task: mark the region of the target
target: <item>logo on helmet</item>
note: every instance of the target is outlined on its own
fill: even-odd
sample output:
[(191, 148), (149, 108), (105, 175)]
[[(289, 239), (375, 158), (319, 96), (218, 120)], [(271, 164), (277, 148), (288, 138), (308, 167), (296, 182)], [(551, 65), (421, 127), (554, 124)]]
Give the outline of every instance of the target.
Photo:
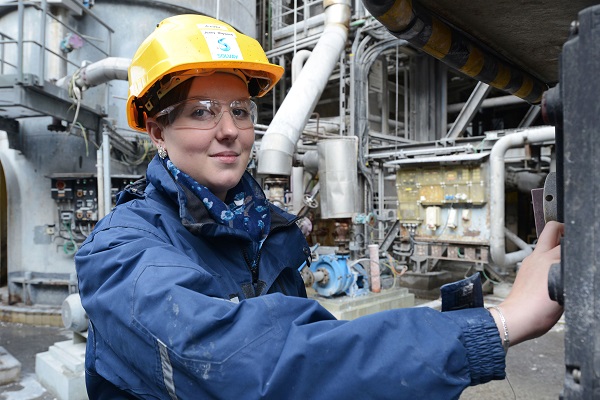
[(219, 46), (219, 49), (223, 51), (228, 51), (230, 50), (230, 46), (226, 43), (226, 39), (224, 38), (219, 38), (217, 42)]
[(201, 30), (202, 33), (208, 45), (213, 60), (243, 60), (243, 56), (236, 39), (236, 35), (233, 33), (214, 30)]

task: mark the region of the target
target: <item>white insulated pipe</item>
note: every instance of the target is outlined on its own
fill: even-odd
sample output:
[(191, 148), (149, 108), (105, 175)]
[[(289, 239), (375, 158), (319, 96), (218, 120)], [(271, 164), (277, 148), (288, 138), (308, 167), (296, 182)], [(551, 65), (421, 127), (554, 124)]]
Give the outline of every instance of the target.
[(319, 40), (273, 119), (262, 139), (258, 157), (257, 173), (268, 175), (285, 175), (290, 176), (292, 168), (292, 160), (296, 144), (314, 109), (345, 47), (348, 36), (348, 28), (351, 15), (350, 0), (324, 0), (325, 18), (325, 28)]
[(303, 204), (304, 192), (304, 167), (293, 167), (291, 178), (292, 204), (292, 212), (297, 215), (302, 208)]
[(292, 84), (295, 82), (301, 71), (306, 61), (310, 56), (312, 52), (308, 50), (299, 50), (294, 56), (292, 62)]
[(80, 68), (76, 77), (75, 82), (78, 87), (84, 88), (93, 87), (114, 80), (128, 80), (128, 69), (131, 63), (131, 59), (127, 58), (112, 57), (108, 57)]
[(102, 139), (103, 176), (102, 174), (103, 180), (102, 182), (97, 182), (98, 185), (103, 184), (103, 193), (104, 211), (105, 215), (99, 216), (100, 218), (105, 216), (111, 211), (112, 207), (112, 195), (111, 188), (112, 190), (111, 173), (110, 151), (111, 141), (110, 136), (108, 128), (104, 125), (102, 135), (103, 141)]
[[(128, 69), (131, 63), (131, 58), (108, 57), (98, 61), (84, 66), (75, 71), (74, 84), (83, 90), (114, 80), (119, 80), (128, 81)], [(60, 78), (56, 83), (57, 86), (68, 88), (70, 82), (73, 78), (73, 74)]]
[[(509, 148), (520, 147), (526, 144), (537, 143), (554, 140), (555, 136), (555, 128), (550, 126), (532, 128), (507, 135), (498, 140), (494, 145), (490, 154), (490, 180), (492, 184), (490, 188), (490, 217), (491, 221), (490, 252), (491, 258), (494, 263), (503, 267), (511, 265), (521, 261), (532, 252), (531, 247), (511, 232), (506, 229), (505, 224), (505, 163), (504, 158)], [(522, 249), (515, 252), (506, 253), (505, 246), (507, 237)]]
[(370, 260), (369, 267), (369, 275), (371, 290), (372, 292), (377, 293), (381, 292), (380, 266), (379, 263), (379, 245), (375, 244), (370, 244), (372, 245), (368, 245), (369, 259)]

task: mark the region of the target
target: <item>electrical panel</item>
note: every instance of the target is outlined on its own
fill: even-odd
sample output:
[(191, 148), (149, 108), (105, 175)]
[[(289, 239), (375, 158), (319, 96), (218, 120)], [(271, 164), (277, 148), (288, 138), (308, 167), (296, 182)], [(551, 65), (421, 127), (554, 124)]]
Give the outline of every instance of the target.
[[(71, 245), (65, 247), (75, 252), (76, 244), (82, 242), (92, 231), (99, 219), (98, 208), (98, 181), (96, 176), (87, 174), (55, 174), (51, 176), (51, 196), (56, 201), (58, 208), (58, 235)], [(111, 177), (111, 196), (112, 202), (110, 208), (115, 207), (116, 194), (129, 185), (142, 177), (137, 175), (119, 175)], [(70, 251), (65, 250), (68, 254)]]
[(419, 223), (424, 220), (423, 209), (432, 206), (484, 205), (487, 201), (487, 190), (484, 171), (484, 165), (446, 165), (442, 166), (402, 169), (398, 171), (396, 177), (396, 184), (398, 200), (398, 219), (403, 222)]
[(53, 199), (58, 203), (61, 210), (60, 221), (68, 221), (72, 219), (76, 224), (97, 222), (98, 218), (97, 183), (97, 179), (92, 176), (80, 177), (65, 176), (58, 178), (52, 178), (51, 194)]

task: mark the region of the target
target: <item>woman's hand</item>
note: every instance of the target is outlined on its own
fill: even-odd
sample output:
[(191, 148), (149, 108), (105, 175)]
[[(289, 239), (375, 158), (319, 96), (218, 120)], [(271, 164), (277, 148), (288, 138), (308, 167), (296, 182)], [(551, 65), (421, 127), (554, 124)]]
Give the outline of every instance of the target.
[[(550, 299), (548, 289), (548, 275), (551, 265), (560, 262), (560, 240), (564, 232), (564, 224), (551, 221), (545, 227), (532, 254), (525, 258), (518, 272), (510, 294), (499, 306), (505, 317), (508, 329), (510, 344), (513, 345), (542, 335), (554, 326), (561, 316), (563, 309), (558, 303)], [(500, 336), (504, 338), (504, 329), (500, 317), (496, 311), (491, 312), (499, 328)]]

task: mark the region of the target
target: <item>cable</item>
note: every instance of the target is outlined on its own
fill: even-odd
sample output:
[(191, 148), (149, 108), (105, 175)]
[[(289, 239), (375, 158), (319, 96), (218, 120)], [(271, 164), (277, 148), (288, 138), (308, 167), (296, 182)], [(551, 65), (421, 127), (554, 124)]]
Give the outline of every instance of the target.
[(485, 272), (485, 268), (482, 268), (482, 271), (481, 271), (483, 275), (486, 279), (487, 280), (491, 282), (491, 283), (496, 285), (501, 283), (502, 282), (495, 281), (489, 277), (487, 275)]
[(76, 104), (76, 109), (73, 121), (71, 125), (70, 134), (72, 127), (76, 125), (77, 120), (80, 109), (81, 101), (81, 90), (75, 83), (78, 74), (74, 73), (71, 78), (68, 88), (68, 92), (69, 96), (74, 100), (74, 104)]
[(71, 224), (63, 221), (63, 225), (69, 234), (69, 240), (66, 240), (66, 241), (63, 246), (63, 250), (65, 254), (70, 255), (74, 254), (78, 249), (78, 246), (75, 240), (74, 240), (71, 228)]

